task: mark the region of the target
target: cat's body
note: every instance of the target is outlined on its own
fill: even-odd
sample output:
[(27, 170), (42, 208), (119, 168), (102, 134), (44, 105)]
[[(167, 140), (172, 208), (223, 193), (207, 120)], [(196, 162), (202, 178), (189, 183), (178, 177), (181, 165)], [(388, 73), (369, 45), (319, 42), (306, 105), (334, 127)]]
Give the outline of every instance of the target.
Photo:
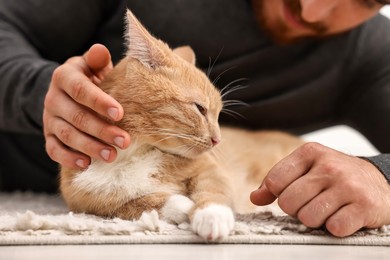
[(117, 125), (129, 132), (133, 142), (127, 150), (118, 150), (118, 159), (110, 164), (95, 160), (85, 171), (62, 168), (61, 173), (61, 192), (70, 209), (77, 212), (85, 212), (107, 217), (119, 217), (127, 219), (138, 219), (143, 212), (157, 210), (164, 220), (179, 223), (190, 220), (193, 230), (206, 239), (215, 240), (226, 237), (234, 226), (234, 212), (247, 212), (254, 208), (249, 201), (249, 193), (260, 185), (268, 170), (277, 162), (291, 152), (303, 142), (299, 139), (285, 133), (269, 131), (252, 132), (230, 128), (218, 128), (218, 116), (222, 108), (221, 95), (202, 72), (195, 68), (193, 52), (185, 47), (172, 51), (163, 43), (153, 38), (139, 23), (132, 14), (128, 11), (129, 33), (129, 53), (114, 69), (101, 84), (101, 88), (121, 103), (124, 108), (125, 116)]

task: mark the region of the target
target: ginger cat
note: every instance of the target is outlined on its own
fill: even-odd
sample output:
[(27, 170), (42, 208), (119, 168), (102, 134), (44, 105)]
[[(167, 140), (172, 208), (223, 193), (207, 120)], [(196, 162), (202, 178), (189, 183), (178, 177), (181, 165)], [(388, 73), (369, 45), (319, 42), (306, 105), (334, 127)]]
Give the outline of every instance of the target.
[(119, 217), (125, 219), (138, 219), (143, 212), (157, 210), (161, 218), (167, 221), (177, 223), (189, 221), (194, 231), (206, 240), (213, 241), (220, 240), (228, 236), (234, 225), (234, 213), (250, 212), (254, 207), (249, 200), (249, 194), (261, 184), (262, 180), (272, 166), (302, 143), (300, 139), (281, 132), (266, 131), (252, 132), (230, 128), (219, 127), (218, 117), (223, 105), (220, 93), (203, 73), (195, 67), (195, 56), (189, 46), (171, 50), (166, 44), (150, 35), (129, 10), (127, 16), (128, 29), (127, 36), (129, 45), (127, 55), (109, 74), (99, 87), (111, 95), (123, 105), (125, 113), (123, 120), (117, 124), (129, 132), (133, 142), (127, 150), (118, 150), (118, 157), (115, 162), (109, 164), (96, 160), (84, 171), (62, 168), (61, 172), (60, 187), (63, 196), (71, 211), (95, 214), (106, 217)]

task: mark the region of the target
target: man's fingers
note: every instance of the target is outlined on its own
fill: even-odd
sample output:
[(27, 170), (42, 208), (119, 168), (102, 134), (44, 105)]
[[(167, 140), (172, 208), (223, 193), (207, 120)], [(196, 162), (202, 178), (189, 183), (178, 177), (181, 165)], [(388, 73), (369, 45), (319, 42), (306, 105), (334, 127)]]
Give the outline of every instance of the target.
[(123, 116), (123, 109), (121, 105), (113, 98), (104, 92), (93, 83), (90, 80), (87, 76), (81, 73), (77, 73), (71, 65), (64, 64), (56, 69), (53, 74), (52, 82), (56, 82), (57, 85), (61, 85), (61, 89), (67, 93), (72, 99), (81, 104), (95, 111), (101, 115), (110, 119), (116, 121), (120, 120)]
[(307, 172), (310, 168), (313, 163), (313, 155), (309, 153), (310, 147), (306, 144), (296, 150), (291, 154), (279, 162), (270, 170), (268, 174), (265, 178), (261, 187), (257, 190), (251, 193), (250, 198), (252, 203), (260, 206), (269, 204), (273, 202), (288, 186), (299, 178)]
[(46, 141), (46, 150), (51, 159), (58, 162), (61, 162), (61, 165), (70, 168), (76, 168), (83, 169), (87, 167), (91, 162), (90, 157), (87, 156), (79, 152), (72, 150), (65, 146), (53, 135), (48, 135), (45, 137)]
[(54, 115), (61, 115), (61, 117), (80, 131), (85, 133), (98, 139), (108, 144), (116, 145), (120, 148), (125, 148), (129, 145), (130, 141), (129, 134), (125, 131), (115, 126), (108, 123), (104, 120), (99, 117), (94, 113), (90, 110), (83, 107), (72, 101), (69, 97), (65, 95), (61, 98), (59, 94), (57, 101), (61, 102), (56, 106), (52, 106), (51, 111)]
[(355, 203), (353, 204), (349, 204), (341, 208), (326, 221), (326, 227), (329, 232), (333, 235), (339, 237), (345, 237), (351, 235), (360, 229), (364, 227), (365, 223), (363, 217), (366, 213), (359, 209), (358, 205)]
[(296, 180), (306, 174), (312, 166), (317, 156), (317, 152), (320, 145), (315, 143), (306, 143), (300, 147), (288, 156), (276, 164), (270, 171), (264, 180), (264, 182), (268, 189), (271, 193), (278, 197), (283, 191), (287, 187)]
[(277, 197), (270, 192), (265, 185), (262, 185), (260, 188), (254, 191), (250, 194), (250, 199), (253, 204), (260, 206), (262, 206), (270, 204), (275, 201)]
[(325, 223), (327, 219), (345, 205), (348, 204), (348, 199), (343, 195), (341, 191), (334, 189), (328, 189), (316, 196), (301, 208), (296, 215), (299, 220), (305, 225), (309, 227), (316, 228), (321, 226)]
[(310, 172), (305, 175), (299, 178), (293, 182), (286, 188), (281, 193), (278, 198), (278, 202), (281, 209), (287, 214), (295, 217), (300, 209), (309, 202), (315, 197), (321, 193), (327, 185), (326, 181), (320, 178), (316, 175)]
[(105, 75), (113, 66), (111, 60), (111, 56), (109, 51), (104, 45), (98, 44), (94, 44), (83, 56), (86, 62), (86, 65), (101, 79), (103, 79), (99, 76), (105, 76)]
[(77, 150), (77, 151), (90, 156), (94, 158), (103, 160), (108, 162), (112, 162), (116, 156), (116, 151), (113, 147), (106, 144), (102, 143), (96, 139), (90, 136), (85, 134), (77, 129), (67, 122), (59, 118), (54, 118), (51, 122), (51, 128), (53, 133), (55, 133), (55, 137), (64, 144), (69, 147), (72, 147), (72, 150)]

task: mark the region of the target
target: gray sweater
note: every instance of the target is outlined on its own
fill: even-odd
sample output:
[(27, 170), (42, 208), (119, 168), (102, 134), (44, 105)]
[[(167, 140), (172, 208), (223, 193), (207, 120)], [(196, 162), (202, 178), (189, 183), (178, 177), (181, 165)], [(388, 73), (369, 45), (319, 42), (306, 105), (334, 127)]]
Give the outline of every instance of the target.
[[(211, 73), (212, 80), (218, 77), (217, 86), (221, 88), (235, 80), (245, 78), (241, 83), (248, 87), (233, 93), (226, 98), (242, 100), (251, 106), (245, 107), (234, 107), (243, 117), (234, 118), (222, 115), (222, 123), (255, 129), (280, 129), (299, 134), (324, 127), (339, 124), (348, 125), (363, 133), (383, 154), (370, 159), (390, 181), (390, 154), (390, 137), (390, 44), (390, 21), (379, 15), (354, 30), (321, 41), (309, 40), (285, 46), (276, 45), (257, 25), (248, 0), (174, 0), (166, 1), (144, 0), (114, 1), (96, 0), (28, 0), (20, 1), (0, 0), (0, 143), (11, 134), (16, 141), (18, 133), (25, 138), (41, 138), (36, 149), (42, 149), (44, 141), (42, 137), (42, 121), (43, 101), (54, 69), (69, 57), (82, 54), (94, 43), (103, 43), (110, 49), (114, 62), (118, 61), (124, 52), (123, 39), (123, 19), (126, 6), (131, 9), (146, 27), (156, 36), (167, 42), (173, 47), (181, 45), (191, 45), (197, 54), (198, 65), (206, 70), (213, 61), (217, 59)], [(18, 153), (24, 151), (19, 141), (17, 151), (10, 152), (10, 159), (18, 159)], [(34, 153), (32, 161), (42, 161), (44, 154)], [(5, 163), (0, 165), (0, 172), (7, 172)], [(57, 172), (56, 168), (51, 167), (52, 172)], [(31, 142), (24, 145), (31, 147)]]

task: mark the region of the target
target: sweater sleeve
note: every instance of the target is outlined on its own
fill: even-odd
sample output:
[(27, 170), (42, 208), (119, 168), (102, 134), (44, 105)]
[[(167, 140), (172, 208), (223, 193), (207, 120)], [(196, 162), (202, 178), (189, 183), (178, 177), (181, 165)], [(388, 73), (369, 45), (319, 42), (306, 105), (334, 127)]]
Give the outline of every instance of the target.
[(58, 64), (54, 62), (43, 59), (38, 52), (28, 41), (13, 23), (3, 16), (0, 16), (0, 130), (24, 133), (37, 133), (41, 132), (42, 126), (42, 118), (44, 98), (50, 82), (52, 73)]
[(390, 32), (389, 34), (390, 22), (388, 19), (378, 15), (354, 32), (351, 45), (351, 58), (348, 66), (353, 71), (349, 73), (351, 79), (343, 100), (342, 113), (346, 123), (363, 134), (381, 153), (379, 156), (365, 158), (376, 166), (384, 175), (390, 183), (390, 140), (387, 135), (390, 131), (390, 119), (389, 121), (390, 108)]
[(390, 154), (382, 154), (372, 157), (364, 158), (366, 159), (375, 165), (383, 174), (389, 183), (390, 183)]

